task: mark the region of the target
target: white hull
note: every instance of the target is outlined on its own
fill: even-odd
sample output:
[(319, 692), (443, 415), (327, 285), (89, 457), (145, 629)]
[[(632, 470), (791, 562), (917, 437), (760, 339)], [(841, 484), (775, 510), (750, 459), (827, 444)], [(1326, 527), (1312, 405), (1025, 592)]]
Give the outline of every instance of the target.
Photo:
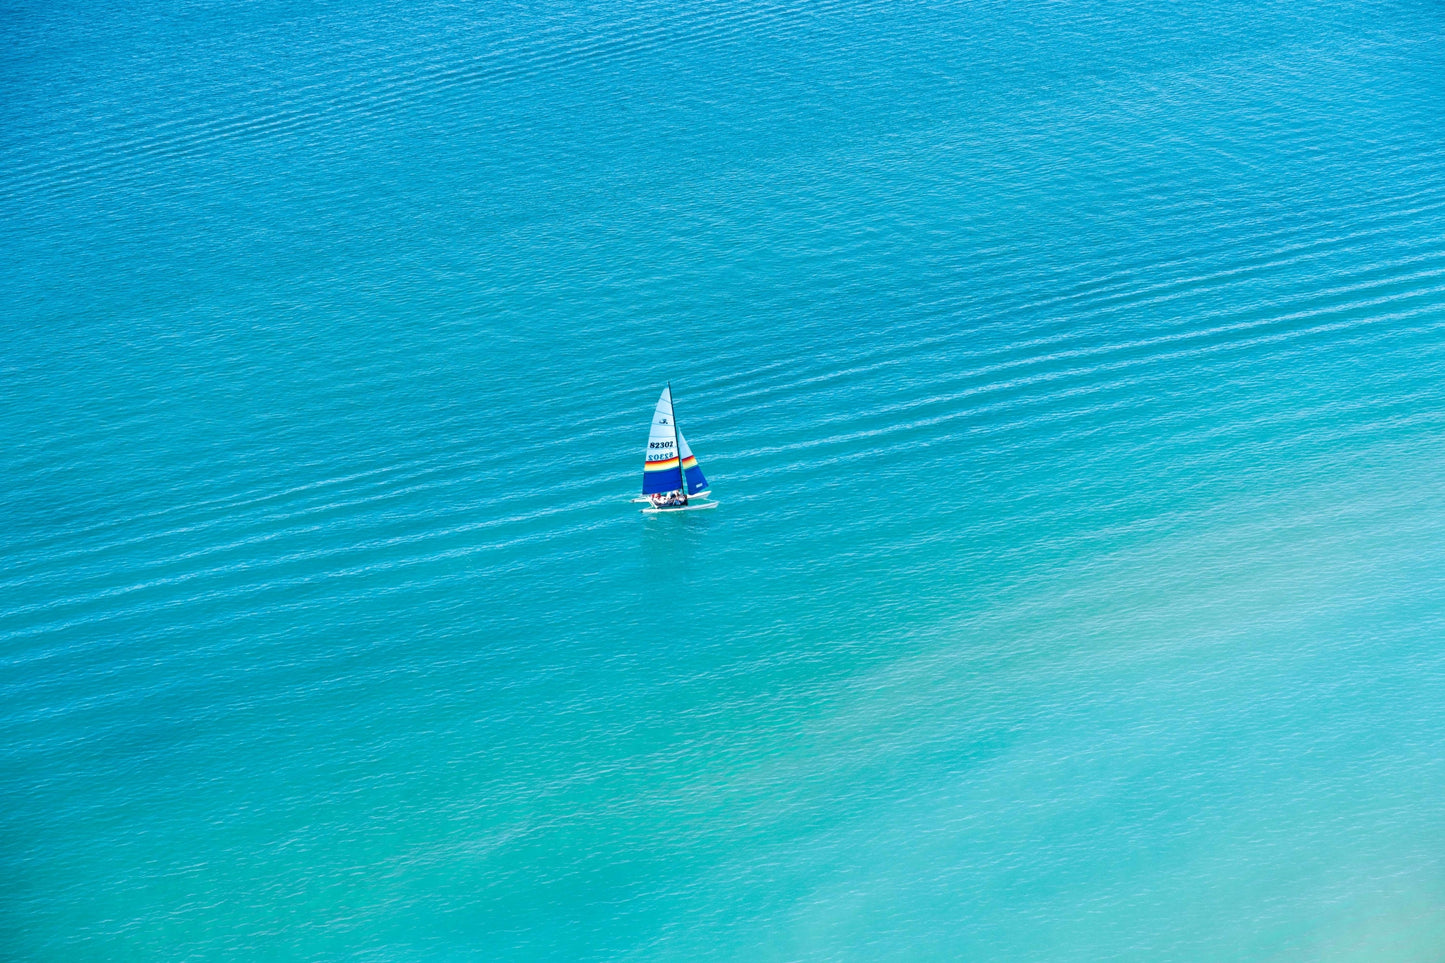
[(691, 503), (687, 505), (668, 507), (650, 508), (642, 509), (642, 513), (649, 514), (680, 512), (696, 510), (712, 509), (717, 507), (719, 503), (715, 502), (705, 502), (701, 503)]
[[(690, 500), (696, 500), (705, 499), (711, 496), (711, 490), (706, 490), (702, 492), (688, 496)], [(635, 496), (630, 499), (633, 503), (650, 503), (650, 498), (646, 496)]]

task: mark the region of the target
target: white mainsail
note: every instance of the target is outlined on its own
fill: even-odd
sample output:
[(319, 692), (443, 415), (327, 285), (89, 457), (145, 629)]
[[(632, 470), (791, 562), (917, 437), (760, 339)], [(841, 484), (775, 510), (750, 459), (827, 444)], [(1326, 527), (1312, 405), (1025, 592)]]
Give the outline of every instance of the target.
[(645, 456), (643, 494), (648, 495), (678, 490), (684, 488), (684, 478), (688, 494), (696, 494), (707, 488), (707, 483), (686, 440), (676, 426), (671, 391), (669, 385), (661, 394), (653, 415)]

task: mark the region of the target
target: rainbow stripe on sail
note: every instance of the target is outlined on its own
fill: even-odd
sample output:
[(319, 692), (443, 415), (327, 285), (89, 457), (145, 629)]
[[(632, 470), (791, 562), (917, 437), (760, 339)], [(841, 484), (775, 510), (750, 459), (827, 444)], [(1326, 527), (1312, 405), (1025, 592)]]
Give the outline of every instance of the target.
[[(673, 457), (663, 460), (645, 462), (644, 471), (657, 471), (670, 469), (675, 470), (678, 464), (677, 458)], [(697, 459), (690, 454), (682, 460), (684, 469), (689, 471), (697, 467)]]

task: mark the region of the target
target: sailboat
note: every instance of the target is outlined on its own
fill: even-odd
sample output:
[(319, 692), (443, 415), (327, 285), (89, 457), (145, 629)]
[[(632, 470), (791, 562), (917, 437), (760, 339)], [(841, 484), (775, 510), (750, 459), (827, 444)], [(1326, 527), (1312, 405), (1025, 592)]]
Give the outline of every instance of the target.
[(662, 393), (654, 412), (645, 455), (642, 496), (634, 501), (647, 501), (651, 505), (641, 511), (650, 514), (716, 508), (717, 502), (703, 500), (709, 497), (708, 483), (676, 422), (670, 382)]

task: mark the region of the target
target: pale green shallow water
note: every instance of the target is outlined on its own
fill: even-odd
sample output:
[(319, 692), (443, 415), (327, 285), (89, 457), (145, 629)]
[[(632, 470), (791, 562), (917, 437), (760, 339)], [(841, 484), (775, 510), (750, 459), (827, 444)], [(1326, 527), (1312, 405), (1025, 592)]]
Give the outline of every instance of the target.
[[(1445, 16), (1437, 4), (590, 4), (400, 7), (362, 4), (10, 4), (0, 19), (0, 379), (0, 957), (8, 959), (817, 959), (1435, 961), (1445, 958), (1445, 447)], [(683, 425), (722, 504), (715, 512), (646, 519), (629, 504), (657, 391), (671, 378)]]

